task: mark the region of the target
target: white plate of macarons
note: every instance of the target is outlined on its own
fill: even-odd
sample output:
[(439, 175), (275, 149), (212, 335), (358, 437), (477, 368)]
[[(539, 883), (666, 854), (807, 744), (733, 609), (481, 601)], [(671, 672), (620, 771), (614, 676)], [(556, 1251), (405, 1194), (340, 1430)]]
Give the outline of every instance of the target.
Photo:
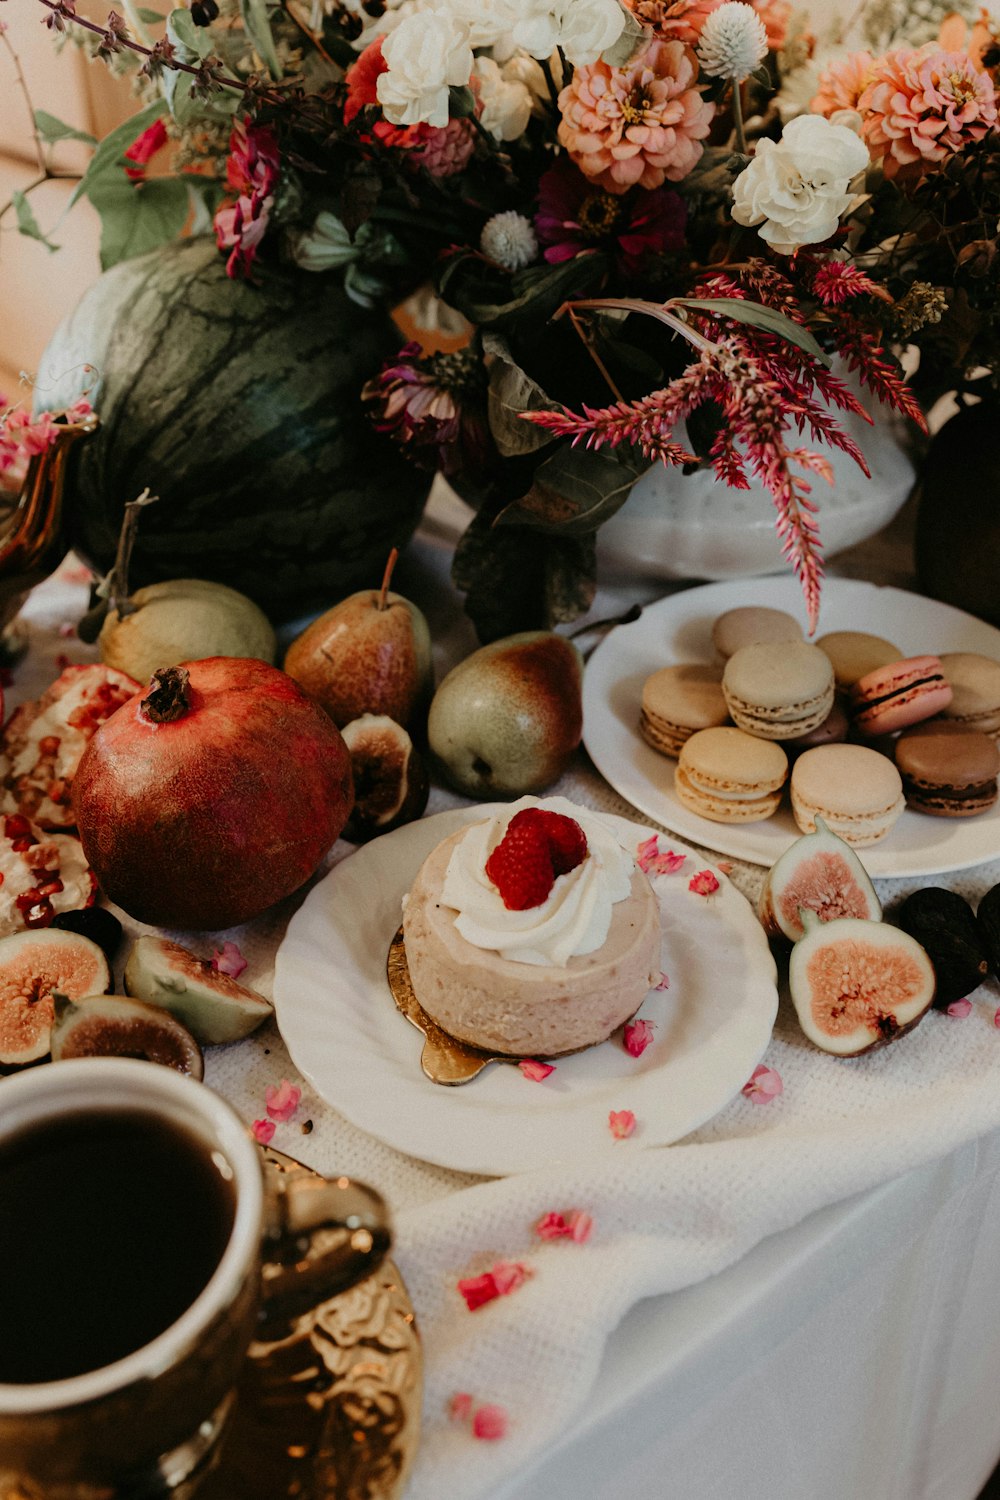
[[(789, 738), (823, 711), (819, 684), (809, 679), (808, 653), (793, 650), (781, 670), (802, 675), (797, 692), (762, 694), (763, 706), (738, 700), (744, 730), (703, 736), (686, 752), (684, 735), (663, 754), (640, 731), (644, 688), (654, 673), (671, 666), (704, 667), (707, 686), (724, 671), (730, 693), (736, 664), (755, 669), (754, 650), (741, 649), (738, 664), (728, 648), (741, 642), (720, 641), (719, 620), (759, 609), (781, 611), (798, 623), (806, 643), (849, 631), (853, 641), (870, 634), (907, 659), (965, 653), (990, 660), (983, 664), (990, 678), (990, 662), (1000, 663), (1000, 630), (950, 606), (896, 589), (854, 580), (824, 579), (818, 628), (810, 638), (799, 582), (793, 577), (770, 576), (705, 585), (675, 593), (646, 608), (636, 622), (615, 628), (589, 658), (584, 681), (584, 744), (596, 767), (620, 795), (662, 826), (708, 849), (769, 867), (803, 831), (791, 807), (790, 789), (835, 827), (839, 811), (851, 827), (865, 826), (865, 840), (857, 852), (871, 875), (906, 877), (933, 875), (1000, 858), (1000, 801), (971, 816), (937, 816), (906, 808), (884, 815), (893, 800), (892, 740), (851, 734), (851, 740), (883, 753), (850, 761), (843, 755), (788, 756), (789, 770), (784, 776), (775, 749)], [(758, 713), (766, 736), (754, 748), (741, 737), (748, 729), (754, 738)], [(842, 663), (837, 663), (837, 688), (842, 689)], [(788, 722), (767, 725), (773, 715)]]

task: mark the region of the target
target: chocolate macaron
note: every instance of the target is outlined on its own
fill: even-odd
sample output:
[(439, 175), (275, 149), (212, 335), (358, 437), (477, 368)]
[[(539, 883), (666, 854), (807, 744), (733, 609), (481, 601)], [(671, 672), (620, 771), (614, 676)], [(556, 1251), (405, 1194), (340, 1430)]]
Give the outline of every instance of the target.
[(851, 709), (855, 726), (868, 738), (895, 732), (939, 713), (952, 702), (952, 689), (944, 677), (941, 660), (932, 654), (901, 659), (870, 672), (856, 682), (851, 693)]
[(720, 667), (695, 663), (668, 666), (657, 670), (644, 683), (639, 727), (643, 738), (658, 752), (676, 759), (687, 739), (697, 731), (726, 724), (729, 716), (721, 685), (722, 671)]
[(834, 672), (829, 658), (815, 646), (800, 640), (748, 645), (738, 650), (726, 663), (722, 685), (731, 718), (740, 729), (764, 739), (775, 740), (793, 739), (819, 726), (829, 716), (834, 700)]
[(904, 810), (905, 804), (900, 773), (891, 760), (865, 745), (836, 744), (811, 749), (800, 755), (793, 766), (790, 783), (792, 809), (796, 824), (804, 832), (815, 832), (817, 815), (822, 817), (828, 828), (846, 842), (857, 847), (873, 844), (886, 836)]
[(679, 801), (689, 810), (712, 821), (733, 824), (764, 820), (777, 810), (788, 769), (787, 757), (780, 746), (751, 736), (734, 727), (724, 726), (696, 732), (683, 746), (675, 773), (675, 791)]
[(992, 736), (977, 730), (966, 730), (960, 725), (943, 720), (919, 725), (900, 736), (895, 748), (895, 763), (901, 774), (907, 806), (914, 810), (941, 817), (972, 817), (996, 805), (998, 797), (998, 775), (1000, 771), (1000, 750)]

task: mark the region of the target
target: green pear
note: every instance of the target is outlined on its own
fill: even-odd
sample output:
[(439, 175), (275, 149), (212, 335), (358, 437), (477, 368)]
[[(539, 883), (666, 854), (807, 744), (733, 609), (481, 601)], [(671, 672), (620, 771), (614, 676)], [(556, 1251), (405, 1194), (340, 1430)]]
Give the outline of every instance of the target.
[(559, 778), (581, 740), (583, 659), (577, 647), (565, 637), (545, 631), (528, 631), (500, 639), (470, 654), (443, 679), (433, 699), (428, 720), (428, 743), (450, 783), (460, 792), (477, 798), (510, 797), (541, 792)]
[(387, 588), (397, 556), (395, 548), (389, 559), (381, 589), (368, 589), (350, 595), (317, 618), (289, 646), (283, 669), (317, 700), (339, 728), (366, 714), (384, 715), (404, 726), (410, 724), (429, 699), (434, 686), (430, 630), (425, 616), (415, 604)]

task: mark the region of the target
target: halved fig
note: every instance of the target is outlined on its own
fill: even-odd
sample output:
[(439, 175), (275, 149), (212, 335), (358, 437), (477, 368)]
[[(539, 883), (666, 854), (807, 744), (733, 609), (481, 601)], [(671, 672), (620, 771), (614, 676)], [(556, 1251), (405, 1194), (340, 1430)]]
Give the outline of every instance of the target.
[(909, 935), (887, 924), (851, 917), (835, 918), (825, 923), (808, 911), (803, 912), (804, 934), (792, 949), (789, 971), (789, 987), (800, 1025), (807, 1038), (822, 1050), (840, 1056), (854, 1056), (894, 1040), (916, 1025), (933, 1003), (936, 977), (926, 950)]
[(108, 990), (111, 986), (111, 973), (102, 949), (86, 937), (52, 928), (14, 933), (0, 939), (0, 1064), (17, 1067), (47, 1056), (50, 1049), (50, 1033), (54, 1018), (53, 993), (58, 991), (74, 999)]
[(821, 817), (816, 817), (816, 831), (801, 836), (781, 855), (765, 876), (758, 903), (758, 916), (769, 936), (782, 937), (793, 943), (801, 938), (803, 931), (800, 911), (812, 911), (821, 922), (847, 917), (873, 921), (881, 920), (882, 909), (873, 885), (855, 850), (847, 843), (829, 830)]
[(203, 1058), (196, 1039), (176, 1018), (158, 1007), (118, 995), (90, 995), (74, 1001), (58, 992), (54, 998), (55, 1019), (51, 1034), (52, 1061), (89, 1057), (121, 1056), (139, 1059), (171, 1067), (198, 1080), (204, 1078)]
[(926, 949), (936, 975), (935, 1006), (944, 1010), (954, 1001), (970, 994), (987, 978), (989, 966), (988, 954), (972, 908), (958, 893), (945, 888), (925, 887), (912, 892), (891, 915), (892, 920)]
[(343, 834), (353, 842), (365, 842), (379, 834), (390, 831), (420, 817), (426, 807), (429, 791), (429, 778), (423, 758), (405, 728), (386, 715), (365, 714), (347, 724), (341, 732), (351, 756), (355, 795), (354, 807)]
[(127, 994), (169, 1012), (187, 1027), (203, 1045), (235, 1041), (249, 1034), (273, 1014), (273, 1007), (266, 998), (212, 967), (211, 961), (201, 959), (178, 943), (152, 935), (139, 937), (131, 951), (124, 972), (124, 984)]

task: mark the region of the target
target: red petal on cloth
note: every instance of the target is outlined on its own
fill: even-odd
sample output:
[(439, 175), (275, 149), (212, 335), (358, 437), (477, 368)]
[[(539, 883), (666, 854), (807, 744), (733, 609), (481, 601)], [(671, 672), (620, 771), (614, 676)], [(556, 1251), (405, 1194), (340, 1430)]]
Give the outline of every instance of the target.
[(710, 896), (719, 890), (720, 883), (717, 877), (710, 871), (706, 869), (699, 872), (689, 881), (688, 889), (699, 896)]
[(486, 1404), (477, 1408), (473, 1417), (472, 1428), (474, 1437), (483, 1440), (495, 1440), (503, 1438), (507, 1433), (509, 1421), (506, 1409), (500, 1405)]
[(524, 1076), (534, 1081), (542, 1081), (555, 1071), (554, 1065), (546, 1064), (533, 1059), (525, 1059), (518, 1062), (518, 1067)]
[(266, 1145), (271, 1141), (275, 1132), (275, 1126), (272, 1120), (264, 1119), (254, 1120), (251, 1127), (252, 1134), (258, 1143)]
[(623, 1139), (632, 1135), (636, 1127), (636, 1118), (633, 1112), (629, 1110), (610, 1111), (608, 1118), (609, 1127), (613, 1136), (617, 1139)]
[(952, 1017), (958, 1019), (964, 1019), (972, 1012), (972, 1002), (966, 998), (960, 998), (949, 1004), (947, 1008), (947, 1014)]
[(210, 967), (235, 979), (247, 968), (247, 961), (238, 946), (230, 940), (226, 940), (221, 950), (214, 950)]
[(471, 1418), (473, 1406), (473, 1398), (469, 1392), (456, 1392), (450, 1399), (448, 1406), (448, 1415), (453, 1422), (464, 1423)]
[(654, 1023), (646, 1020), (639, 1020), (625, 1025), (624, 1031), (624, 1046), (629, 1055), (638, 1058), (653, 1041)]
[(768, 1103), (783, 1092), (783, 1082), (777, 1071), (759, 1064), (741, 1091), (751, 1101), (761, 1104)]
[(265, 1092), (267, 1114), (274, 1120), (286, 1121), (292, 1118), (301, 1100), (301, 1090), (283, 1078), (278, 1086), (269, 1085)]

